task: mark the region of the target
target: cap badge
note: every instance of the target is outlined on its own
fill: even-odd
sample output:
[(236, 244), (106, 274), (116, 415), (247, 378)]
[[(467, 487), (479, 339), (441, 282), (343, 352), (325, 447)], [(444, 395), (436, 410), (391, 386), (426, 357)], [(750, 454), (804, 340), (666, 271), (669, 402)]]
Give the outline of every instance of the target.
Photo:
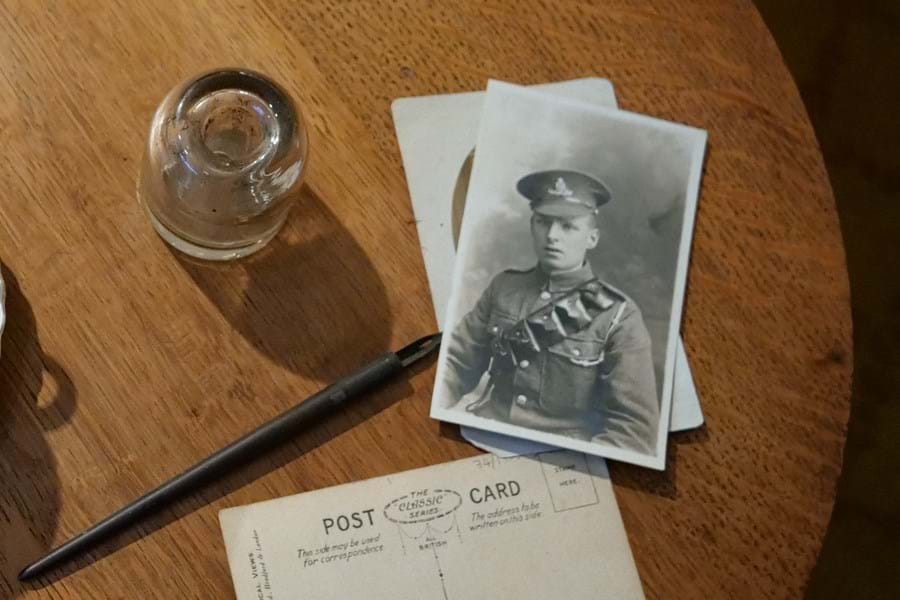
[(571, 197), (574, 193), (566, 184), (562, 177), (557, 177), (554, 188), (548, 188), (548, 193), (555, 196), (561, 196), (566, 198)]

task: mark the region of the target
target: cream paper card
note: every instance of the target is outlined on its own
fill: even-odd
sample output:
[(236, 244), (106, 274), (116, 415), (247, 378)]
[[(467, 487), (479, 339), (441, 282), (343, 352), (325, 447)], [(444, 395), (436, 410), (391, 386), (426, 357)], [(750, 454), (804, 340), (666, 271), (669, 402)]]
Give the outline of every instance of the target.
[(549, 598), (630, 600), (644, 597), (603, 459), (558, 449), (528, 457), (501, 458), (485, 455), (222, 511), (219, 515), (237, 600), (349, 599), (388, 600), (451, 600), (488, 599), (545, 600)]

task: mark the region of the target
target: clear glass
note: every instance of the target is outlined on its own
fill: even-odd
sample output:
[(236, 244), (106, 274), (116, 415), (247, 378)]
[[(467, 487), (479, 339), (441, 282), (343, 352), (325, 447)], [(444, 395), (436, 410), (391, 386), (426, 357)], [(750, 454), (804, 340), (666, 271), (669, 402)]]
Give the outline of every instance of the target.
[(230, 260), (246, 256), (262, 248), (282, 228), (302, 180), (308, 155), (308, 137), (302, 114), (285, 91), (266, 76), (245, 69), (222, 69), (201, 74), (184, 82), (171, 91), (159, 106), (152, 120), (138, 184), (138, 198), (159, 235), (173, 247), (194, 257), (211, 260)]

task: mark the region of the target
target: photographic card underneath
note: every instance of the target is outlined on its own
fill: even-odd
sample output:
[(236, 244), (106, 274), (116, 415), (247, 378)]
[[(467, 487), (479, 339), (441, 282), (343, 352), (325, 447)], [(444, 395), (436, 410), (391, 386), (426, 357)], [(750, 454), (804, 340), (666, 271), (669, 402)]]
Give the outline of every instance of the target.
[(626, 112), (609, 110), (504, 83), (489, 83), (462, 225), (431, 416), (485, 430), (663, 469), (685, 276), (706, 136), (704, 131)]

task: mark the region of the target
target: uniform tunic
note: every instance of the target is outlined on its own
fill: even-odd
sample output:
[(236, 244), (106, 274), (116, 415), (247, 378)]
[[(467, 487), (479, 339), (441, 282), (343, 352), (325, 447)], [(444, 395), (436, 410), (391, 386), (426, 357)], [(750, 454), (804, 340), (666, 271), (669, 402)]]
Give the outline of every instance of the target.
[[(638, 306), (621, 291), (595, 278), (588, 263), (575, 271), (547, 274), (538, 267), (525, 271), (509, 270), (496, 275), (471, 312), (466, 315), (447, 338), (447, 371), (443, 381), (446, 397), (458, 400), (476, 388), (484, 372), (490, 371), (490, 383), (481, 399), (468, 407), (476, 414), (521, 426), (654, 454), (660, 410), (651, 355), (651, 341)], [(542, 336), (545, 325), (559, 320), (550, 313), (555, 304), (581, 296), (590, 309), (575, 327), (571, 322), (549, 336)]]

